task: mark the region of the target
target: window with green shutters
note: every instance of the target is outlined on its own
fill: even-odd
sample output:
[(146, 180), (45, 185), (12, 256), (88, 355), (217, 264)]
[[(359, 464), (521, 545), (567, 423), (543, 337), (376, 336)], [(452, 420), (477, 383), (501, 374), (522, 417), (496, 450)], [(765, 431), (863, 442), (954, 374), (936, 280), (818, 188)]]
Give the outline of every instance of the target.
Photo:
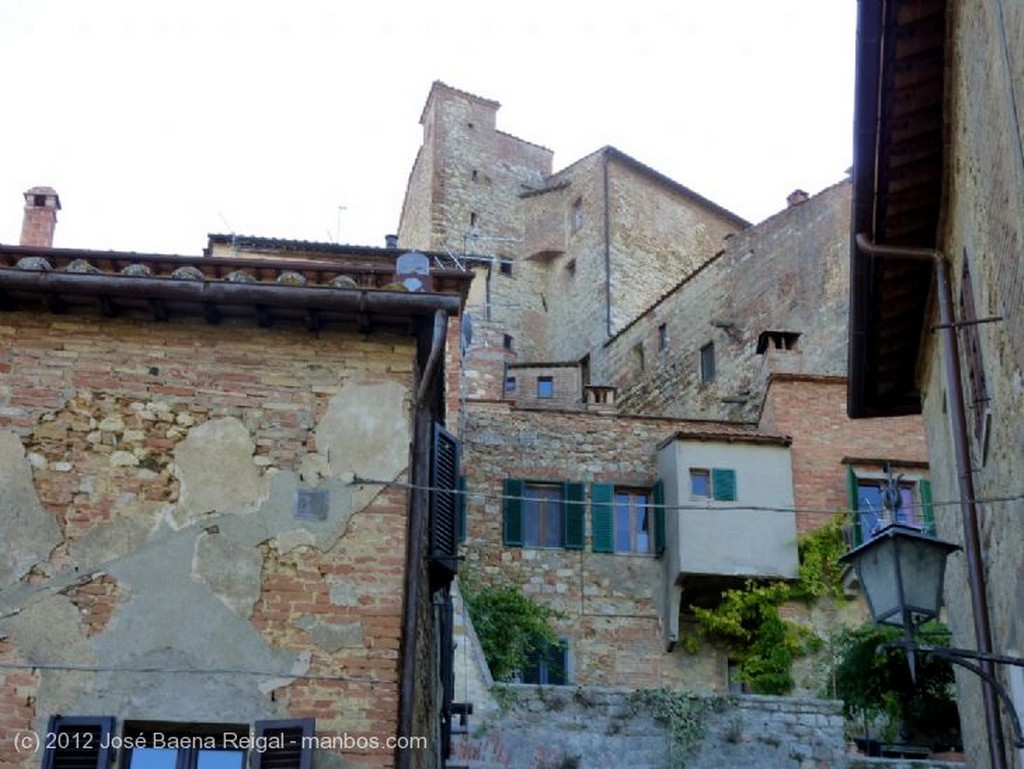
[[(862, 544), (889, 523), (882, 502), (882, 486), (886, 479), (879, 472), (857, 472), (851, 465), (847, 465), (847, 482), (848, 504), (852, 514), (851, 538), (853, 547)], [(936, 535), (930, 482), (924, 478), (904, 478), (898, 481), (901, 502), (897, 517), (898, 522), (917, 527), (930, 536)]]
[(691, 468), (689, 472), (690, 478), (690, 496), (697, 499), (704, 498), (720, 501), (737, 501), (737, 483), (735, 470), (723, 468)]
[(581, 549), (584, 545), (584, 488), (583, 483), (531, 481), (509, 478), (504, 481), (504, 504), (503, 541), (506, 546)]
[(591, 502), (592, 548), (595, 553), (651, 553), (660, 554), (664, 548), (664, 508), (662, 487), (659, 481), (653, 489), (633, 488), (606, 483), (591, 484)]

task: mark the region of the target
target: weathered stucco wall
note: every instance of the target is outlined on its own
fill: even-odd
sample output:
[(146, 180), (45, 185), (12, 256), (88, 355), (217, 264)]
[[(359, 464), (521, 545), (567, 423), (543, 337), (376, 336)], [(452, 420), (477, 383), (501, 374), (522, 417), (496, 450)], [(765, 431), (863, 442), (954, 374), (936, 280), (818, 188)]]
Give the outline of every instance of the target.
[[(35, 669), (0, 671), (2, 722), (7, 728), (43, 729), (49, 715), (114, 715), (123, 719), (250, 723), (258, 718), (316, 717), (318, 734), (394, 735), (397, 725), (398, 655), (402, 605), (407, 499), (404, 489), (355, 480), (390, 481), (407, 477), (414, 342), (406, 338), (254, 328), (183, 321), (166, 324), (11, 312), (0, 317), (0, 474), (0, 541), (17, 543), (17, 557), (5, 556), (0, 574), (0, 661), (39, 663)], [(391, 765), (390, 750), (348, 755), (359, 764)], [(11, 756), (5, 743), (0, 756), (19, 765), (36, 765), (38, 756)]]

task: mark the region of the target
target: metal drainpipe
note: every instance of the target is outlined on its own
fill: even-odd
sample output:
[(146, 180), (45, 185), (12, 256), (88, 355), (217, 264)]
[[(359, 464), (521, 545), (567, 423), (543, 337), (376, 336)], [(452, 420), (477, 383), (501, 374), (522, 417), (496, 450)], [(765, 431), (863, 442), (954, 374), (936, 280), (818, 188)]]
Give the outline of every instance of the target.
[[(401, 676), (400, 680), (398, 737), (411, 737), (413, 728), (416, 669), (416, 625), (420, 596), (420, 571), (424, 557), (423, 547), (427, 505), (427, 493), (420, 488), (413, 488), (410, 493), (415, 496), (411, 499), (404, 587), (405, 599), (403, 609)], [(413, 483), (424, 487), (429, 477), (429, 457), (431, 417), (424, 401), (434, 379), (447, 334), (447, 313), (440, 309), (435, 311), (431, 349), (421, 377), (414, 404), (413, 467)], [(398, 769), (407, 769), (411, 764), (411, 752), (407, 749), (397, 751)]]
[[(979, 652), (993, 654), (990, 620), (980, 541), (980, 531), (972, 472), (965, 406), (960, 365), (958, 340), (954, 314), (948, 262), (943, 253), (935, 249), (891, 246), (875, 244), (862, 232), (856, 236), (857, 248), (872, 256), (891, 257), (931, 262), (935, 265), (936, 289), (940, 326), (938, 330), (942, 341), (947, 398), (963, 526), (968, 578), (971, 594), (976, 645)], [(1006, 752), (996, 692), (987, 682), (981, 681), (992, 769), (1006, 769)], [(980, 665), (991, 677), (996, 671), (990, 661), (981, 661)]]

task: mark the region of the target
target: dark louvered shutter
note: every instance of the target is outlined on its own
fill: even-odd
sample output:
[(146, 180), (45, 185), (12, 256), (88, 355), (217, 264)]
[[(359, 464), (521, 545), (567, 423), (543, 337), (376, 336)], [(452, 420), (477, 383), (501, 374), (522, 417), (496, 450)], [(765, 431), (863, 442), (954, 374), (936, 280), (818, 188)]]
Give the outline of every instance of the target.
[(457, 517), (460, 449), (458, 439), (439, 425), (435, 425), (433, 452), (431, 467), (431, 508), (430, 523), (432, 571), (442, 583), (449, 582), (457, 569)]
[(48, 733), (44, 744), (43, 769), (107, 769), (112, 759), (110, 747), (104, 747), (110, 743), (109, 737), (114, 727), (114, 717), (72, 717), (54, 716), (49, 719)]
[(610, 553), (614, 551), (614, 512), (613, 508), (614, 486), (610, 484), (594, 483), (591, 487), (592, 550), (597, 553)]
[(315, 719), (294, 719), (290, 720), (257, 721), (254, 726), (256, 738), (264, 749), (250, 751), (250, 769), (310, 769), (315, 725)]
[(585, 530), (584, 484), (576, 482), (568, 482), (563, 485), (563, 528), (562, 532), (563, 546), (567, 549), (579, 550), (584, 548)]
[(522, 501), (524, 486), (523, 480), (507, 478), (504, 480), (503, 497), (504, 518), (503, 523), (503, 544), (507, 546), (523, 546), (523, 540)]
[(652, 490), (652, 494), (654, 510), (654, 551), (656, 555), (661, 556), (664, 552), (666, 545), (665, 508), (664, 481), (658, 480), (655, 484)]

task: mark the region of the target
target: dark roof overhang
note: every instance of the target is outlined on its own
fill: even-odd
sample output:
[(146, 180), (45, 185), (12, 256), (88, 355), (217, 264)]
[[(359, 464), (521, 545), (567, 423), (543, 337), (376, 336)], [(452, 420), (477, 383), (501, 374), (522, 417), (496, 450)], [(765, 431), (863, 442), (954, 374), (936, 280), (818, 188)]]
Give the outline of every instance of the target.
[(860, 0), (857, 31), (851, 248), (848, 413), (852, 418), (917, 414), (922, 409), (916, 374), (929, 311), (933, 266), (926, 261), (871, 256), (860, 249), (855, 239), (860, 232), (876, 245), (936, 248), (943, 198), (946, 0)]
[[(432, 323), (436, 309), (455, 316), (460, 312), (473, 273), (456, 270), (431, 271), (435, 292), (412, 293), (393, 289), (394, 267), (361, 259), (274, 259), (259, 256), (203, 257), (9, 246), (0, 246), (0, 310), (45, 308), (54, 313), (84, 311), (109, 316), (123, 315), (160, 321), (196, 315), (216, 324), (227, 318), (241, 318), (263, 327), (284, 323), (299, 323), (316, 332), (331, 326), (350, 328), (363, 333), (382, 331), (412, 334), (423, 321)], [(144, 267), (143, 274), (125, 274), (121, 271), (132, 265)], [(30, 268), (43, 258), (48, 269)], [(244, 282), (227, 277), (244, 272)], [(349, 279), (339, 286), (335, 281), (343, 276)]]

